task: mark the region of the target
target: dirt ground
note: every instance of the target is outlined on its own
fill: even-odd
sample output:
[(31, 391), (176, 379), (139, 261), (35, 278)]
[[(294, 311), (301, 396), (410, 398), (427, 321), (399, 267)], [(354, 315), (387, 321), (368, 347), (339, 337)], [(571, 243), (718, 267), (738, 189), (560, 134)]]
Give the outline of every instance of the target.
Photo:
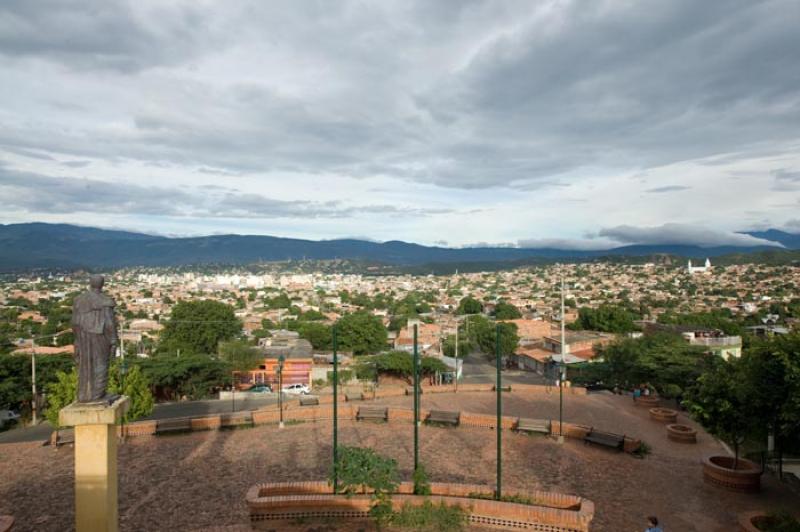
[[(763, 478), (764, 491), (755, 495), (731, 493), (703, 484), (699, 460), (705, 453), (724, 452), (720, 445), (700, 429), (698, 445), (683, 445), (666, 440), (664, 424), (649, 420), (646, 409), (635, 407), (629, 398), (600, 394), (585, 396), (565, 396), (564, 419), (638, 437), (649, 443), (653, 452), (643, 459), (567, 440), (562, 446), (549, 438), (503, 432), (504, 492), (519, 488), (552, 490), (580, 495), (596, 502), (596, 516), (591, 530), (617, 532), (644, 530), (646, 515), (657, 515), (665, 524), (665, 531), (734, 531), (736, 514), (747, 510), (780, 507), (797, 508), (800, 500), (769, 475)], [(130, 438), (119, 449), (120, 493), (120, 527), (122, 531), (201, 530), (240, 531), (248, 523), (244, 495), (249, 486), (263, 481), (325, 479), (331, 458), (331, 424), (326, 422), (289, 425), (281, 431), (275, 426), (174, 435)], [(73, 529), (73, 451), (70, 445), (57, 449), (29, 443), (0, 445), (0, 514), (11, 513), (18, 519), (14, 531), (61, 531)], [(495, 484), (495, 432), (476, 428), (421, 427), (421, 458), (433, 481)], [(340, 424), (340, 443), (369, 447), (397, 459), (403, 476), (410, 479), (413, 460), (413, 425), (346, 422)], [(494, 413), (494, 395), (486, 393), (424, 394), (422, 408), (458, 409), (471, 412)], [(558, 395), (503, 395), (505, 415), (558, 418)], [(383, 399), (380, 404), (410, 406), (410, 397)], [(698, 427), (682, 415), (680, 421)]]

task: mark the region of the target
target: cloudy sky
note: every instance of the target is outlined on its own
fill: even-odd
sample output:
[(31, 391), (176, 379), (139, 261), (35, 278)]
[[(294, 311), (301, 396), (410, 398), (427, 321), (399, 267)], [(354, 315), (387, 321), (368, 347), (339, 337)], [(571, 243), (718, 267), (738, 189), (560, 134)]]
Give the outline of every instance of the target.
[(211, 1), (3, 0), (0, 9), (0, 223), (31, 221), (66, 222), (177, 235), (248, 233), (321, 239), (355, 237), (459, 246), (482, 242), (530, 246), (604, 247), (630, 243), (758, 244), (757, 240), (733, 232), (767, 226), (800, 230), (800, 1), (782, 1), (428, 1)]

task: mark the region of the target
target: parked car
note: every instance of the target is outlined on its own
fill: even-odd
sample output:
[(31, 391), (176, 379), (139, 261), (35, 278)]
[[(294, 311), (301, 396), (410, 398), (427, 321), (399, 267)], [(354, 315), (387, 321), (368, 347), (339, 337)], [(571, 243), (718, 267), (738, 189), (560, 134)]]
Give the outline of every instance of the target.
[(291, 394), (310, 394), (310, 389), (307, 385), (303, 384), (291, 384), (293, 385), (284, 386), (282, 390), (284, 393)]
[(253, 393), (272, 393), (272, 390), (270, 386), (266, 384), (257, 384), (248, 389), (247, 391)]
[(0, 410), (0, 428), (16, 423), (19, 420), (20, 416), (19, 414), (11, 410)]

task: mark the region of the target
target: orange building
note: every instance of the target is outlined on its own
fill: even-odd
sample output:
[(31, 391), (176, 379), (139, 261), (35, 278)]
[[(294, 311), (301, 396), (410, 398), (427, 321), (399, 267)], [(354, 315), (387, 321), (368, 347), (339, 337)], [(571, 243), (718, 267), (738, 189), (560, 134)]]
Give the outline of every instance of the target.
[[(267, 357), (256, 369), (245, 372), (234, 372), (234, 382), (238, 388), (246, 388), (251, 385), (260, 384), (269, 384), (275, 392), (278, 388), (278, 357)], [(283, 386), (285, 387), (291, 384), (302, 384), (311, 385), (312, 358), (291, 358), (287, 357), (284, 361), (283, 368)]]

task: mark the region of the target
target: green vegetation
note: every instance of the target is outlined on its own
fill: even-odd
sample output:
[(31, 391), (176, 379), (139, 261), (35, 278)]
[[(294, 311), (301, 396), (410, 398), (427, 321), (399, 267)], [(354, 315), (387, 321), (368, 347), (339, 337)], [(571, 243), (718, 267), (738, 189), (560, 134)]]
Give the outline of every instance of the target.
[(58, 371), (56, 374), (56, 380), (47, 384), (46, 388), (48, 396), (48, 405), (45, 410), (45, 417), (53, 428), (60, 428), (59, 417), (59, 411), (77, 399), (77, 371), (74, 367), (70, 372)]
[(642, 318), (628, 306), (606, 304), (602, 304), (597, 308), (583, 307), (579, 309), (578, 319), (567, 327), (573, 330), (590, 330), (621, 334), (631, 332), (638, 329), (633, 321)]
[(468, 296), (461, 299), (458, 306), (457, 311), (456, 311), (458, 315), (471, 314), (478, 314), (482, 312), (483, 308), (482, 304), (477, 300), (471, 297), (472, 296)]
[(233, 371), (238, 371), (242, 372), (251, 370), (258, 366), (263, 360), (263, 357), (258, 349), (241, 340), (231, 340), (233, 341), (221, 342), (219, 345), (219, 351), (220, 359), (228, 363)]
[(712, 433), (733, 445), (738, 459), (739, 451), (743, 444), (761, 451), (765, 444), (767, 434), (774, 433), (776, 450), (780, 453), (800, 451), (800, 358), (800, 333), (760, 341), (744, 352), (741, 358), (725, 360), (714, 356), (713, 362), (697, 380), (697, 384), (689, 389), (685, 403), (694, 417)]
[[(31, 355), (14, 355), (2, 354), (0, 358), (0, 408), (20, 409), (30, 407), (32, 395), (31, 376)], [(48, 385), (58, 381), (58, 372), (64, 372), (69, 373), (75, 365), (71, 355), (49, 355), (47, 356), (37, 356), (36, 362), (37, 382), (40, 390), (46, 390)]]
[[(359, 379), (366, 380), (375, 380), (376, 375), (387, 375), (405, 379), (410, 382), (413, 378), (413, 355), (405, 351), (395, 351), (360, 358), (356, 364), (355, 371)], [(443, 372), (450, 371), (449, 367), (436, 357), (421, 356), (419, 364), (420, 375), (425, 376)]]
[(733, 319), (730, 311), (711, 311), (713, 312), (691, 313), (684, 313), (666, 312), (658, 317), (658, 323), (671, 324), (689, 325), (720, 330), (729, 335), (742, 335), (744, 331), (742, 325)]
[(231, 385), (231, 366), (227, 362), (205, 355), (183, 355), (179, 357), (160, 355), (138, 361), (144, 375), (151, 384), (154, 395), (159, 399), (170, 400), (176, 400), (185, 396), (189, 399), (202, 399), (210, 397), (223, 386)]
[(399, 484), (399, 476), (396, 460), (378, 455), (373, 449), (344, 446), (339, 446), (338, 451), (338, 458), (330, 473), (329, 480), (332, 484), (334, 475), (338, 478), (339, 492), (351, 496), (356, 493), (371, 493), (372, 503), (370, 514), (376, 521), (378, 526), (390, 520), (392, 511), (391, 496), (396, 490)]
[(460, 506), (448, 505), (443, 502), (436, 504), (426, 499), (422, 505), (412, 505), (407, 503), (402, 506), (400, 510), (392, 514), (389, 521), (392, 526), (418, 531), (443, 532), (454, 532), (465, 530), (468, 523), (468, 515)]
[(518, 309), (513, 305), (503, 301), (501, 301), (496, 304), (494, 311), (494, 315), (497, 320), (505, 320), (518, 319), (522, 317), (522, 315)]
[(663, 397), (680, 397), (689, 386), (693, 385), (708, 364), (709, 356), (704, 354), (703, 348), (689, 345), (681, 336), (669, 334), (656, 334), (634, 339), (628, 338), (619, 339), (609, 345), (597, 348), (598, 356), (602, 361), (588, 364), (583, 367), (589, 371), (574, 381), (602, 380), (607, 386), (619, 386), (624, 389), (629, 389), (643, 383), (648, 383), (654, 386)]
[(519, 340), (517, 333), (517, 326), (512, 323), (494, 323), (483, 316), (474, 316), (469, 318), (469, 323), (461, 326), (464, 333), (460, 340), (467, 339), (465, 345), (458, 346), (463, 353), (467, 353), (466, 347), (476, 346), (487, 358), (494, 360), (496, 356), (495, 351), (497, 330), (499, 330), (501, 356), (510, 355), (516, 350)]
[(230, 306), (216, 301), (206, 300), (199, 301), (181, 301), (173, 307), (169, 318), (161, 334), (161, 340), (157, 348), (160, 353), (176, 354), (179, 349), (182, 354), (209, 354), (216, 353), (220, 342), (233, 339), (241, 333), (242, 323), (234, 316), (234, 309)]
[(365, 311), (359, 311), (344, 316), (339, 321), (337, 327), (337, 337), (339, 350), (352, 351), (355, 356), (379, 352), (387, 347), (387, 332), (380, 318)]
[(109, 393), (113, 393), (128, 396), (130, 401), (128, 410), (124, 417), (124, 422), (129, 422), (151, 414), (154, 407), (154, 398), (150, 388), (150, 384), (138, 365), (134, 364), (123, 375), (121, 363), (116, 362), (112, 364), (109, 373)]

